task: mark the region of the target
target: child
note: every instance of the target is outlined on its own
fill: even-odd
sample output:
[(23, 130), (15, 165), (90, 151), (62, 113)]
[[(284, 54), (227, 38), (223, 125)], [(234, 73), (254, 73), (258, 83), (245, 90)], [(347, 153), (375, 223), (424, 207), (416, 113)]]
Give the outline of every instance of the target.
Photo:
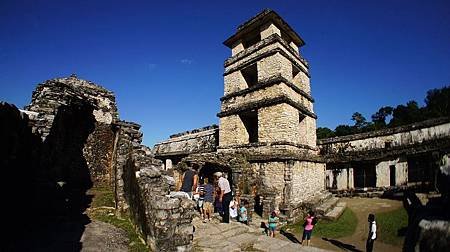
[(302, 245), (304, 245), (304, 241), (306, 238), (306, 245), (309, 246), (313, 228), (316, 223), (316, 218), (314, 212), (310, 211), (306, 217), (305, 218), (304, 228), (303, 232), (302, 241)]
[(230, 203), (229, 208), (230, 219), (235, 220), (236, 220), (236, 219), (238, 215), (237, 206), (238, 208), (237, 202), (234, 197), (233, 198)]
[(274, 237), (275, 236), (275, 232), (278, 220), (278, 217), (276, 217), (276, 213), (274, 210), (269, 217), (268, 219), (269, 227), (269, 235), (270, 237)]
[(246, 200), (243, 200), (243, 204), (240, 209), (239, 221), (247, 225), (248, 225), (248, 217), (247, 213), (248, 203)]

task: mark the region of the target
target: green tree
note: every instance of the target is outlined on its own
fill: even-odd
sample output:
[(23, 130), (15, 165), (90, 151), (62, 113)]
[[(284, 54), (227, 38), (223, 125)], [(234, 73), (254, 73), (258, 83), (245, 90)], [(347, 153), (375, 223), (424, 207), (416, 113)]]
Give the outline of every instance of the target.
[(316, 129), (316, 133), (317, 139), (321, 139), (328, 138), (336, 136), (333, 130), (330, 129), (326, 127), (320, 127)]
[(427, 118), (434, 118), (446, 116), (450, 116), (450, 86), (446, 86), (440, 89), (432, 89), (427, 92), (427, 97), (426, 95), (425, 102), (426, 106), (425, 107)]
[(360, 131), (365, 127), (367, 126), (367, 122), (365, 117), (360, 113), (359, 112), (355, 112), (352, 116), (351, 120), (355, 122), (354, 127), (359, 131)]
[(348, 135), (356, 133), (354, 129), (354, 127), (347, 125), (338, 125), (335, 129), (334, 131), (336, 136), (341, 136)]
[(383, 106), (385, 107), (381, 107), (376, 113), (371, 116), (374, 130), (383, 129), (381, 128), (386, 128), (386, 118), (390, 115), (392, 115), (394, 109), (392, 107), (388, 106)]
[(407, 102), (406, 106), (404, 105), (399, 105), (394, 109), (393, 110), (393, 117), (390, 123), (389, 122), (389, 126), (394, 127), (408, 124), (421, 121), (425, 119), (423, 111), (423, 109), (419, 108), (418, 104), (416, 101), (412, 100), (408, 102)]

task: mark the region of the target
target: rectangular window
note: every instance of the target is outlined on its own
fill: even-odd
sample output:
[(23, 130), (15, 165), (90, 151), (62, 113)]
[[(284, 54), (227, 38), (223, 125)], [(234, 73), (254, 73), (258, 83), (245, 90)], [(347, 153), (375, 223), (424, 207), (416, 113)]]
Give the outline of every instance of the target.
[(249, 143), (254, 143), (258, 142), (258, 119), (257, 110), (253, 110), (241, 114), (239, 115), (245, 127), (248, 134), (249, 139), (248, 140)]
[(246, 82), (248, 87), (251, 87), (257, 85), (258, 81), (257, 66), (257, 64), (253, 64), (253, 65), (247, 67), (242, 70), (241, 69), (241, 74), (242, 74)]

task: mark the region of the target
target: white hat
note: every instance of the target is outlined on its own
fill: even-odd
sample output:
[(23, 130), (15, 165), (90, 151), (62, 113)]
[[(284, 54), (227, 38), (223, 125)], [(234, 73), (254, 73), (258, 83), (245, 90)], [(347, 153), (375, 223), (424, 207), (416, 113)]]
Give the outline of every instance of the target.
[(222, 172), (218, 171), (214, 173), (214, 176), (221, 177), (222, 176)]

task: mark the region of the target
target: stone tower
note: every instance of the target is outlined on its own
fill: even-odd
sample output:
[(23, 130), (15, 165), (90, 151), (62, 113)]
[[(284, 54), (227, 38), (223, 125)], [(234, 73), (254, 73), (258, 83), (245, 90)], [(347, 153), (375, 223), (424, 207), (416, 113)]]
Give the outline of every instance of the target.
[(244, 153), (251, 165), (252, 169), (260, 178), (252, 193), (264, 199), (264, 213), (278, 209), (292, 218), (303, 205), (309, 202), (324, 190), (324, 164), (320, 160), (316, 143), (316, 116), (313, 110), (313, 101), (310, 89), (310, 77), (308, 64), (299, 53), (299, 48), (305, 44), (301, 37), (273, 10), (265, 10), (239, 26), (236, 33), (223, 43), (232, 50), (232, 55), (224, 62), (224, 95), (221, 99), (221, 112), (217, 114), (220, 119), (218, 153)]

